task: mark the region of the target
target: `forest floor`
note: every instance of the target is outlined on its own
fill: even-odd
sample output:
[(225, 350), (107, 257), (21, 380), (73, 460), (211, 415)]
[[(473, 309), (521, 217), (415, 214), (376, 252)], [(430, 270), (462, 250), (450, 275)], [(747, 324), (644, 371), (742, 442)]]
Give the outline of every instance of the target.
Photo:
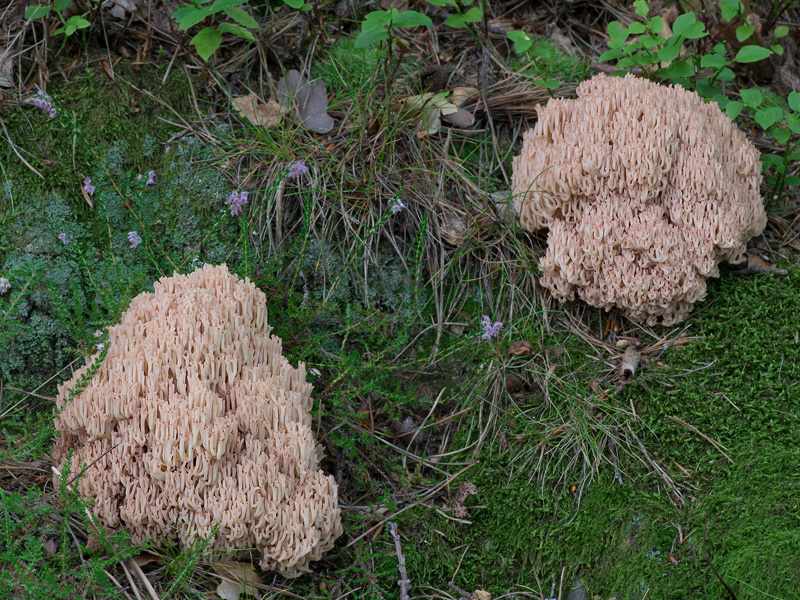
[[(800, 91), (798, 3), (734, 3), (742, 14), (725, 20), (714, 2), (650, 6), (667, 21), (692, 10), (710, 35), (684, 40), (688, 57), (720, 44), (729, 61), (741, 49), (725, 35), (725, 22), (755, 23), (764, 48), (780, 38), (783, 50), (762, 61), (734, 63), (721, 91), (734, 103), (755, 89), (785, 117), (766, 127), (756, 107), (736, 120), (765, 157), (768, 228), (749, 244), (761, 267), (748, 275), (724, 264), (688, 320), (673, 327), (648, 327), (577, 301), (559, 305), (538, 283), (538, 261), (546, 249), (546, 233), (519, 229), (509, 199), (512, 161), (541, 101), (574, 97), (577, 84), (606, 68), (609, 22), (641, 22), (630, 2), (454, 2), (388, 2), (238, 3), (256, 23), (251, 40), (231, 34), (235, 17), (221, 11), (182, 31), (173, 17), (177, 2), (120, 0), (113, 12), (90, 0), (57, 1), (49, 14), (26, 17), (27, 0), (0, 10), (0, 274), (10, 285), (0, 302), (0, 596), (11, 598), (206, 598), (210, 597), (403, 598), (398, 565), (403, 555), (412, 598), (659, 599), (673, 598), (800, 599), (800, 338), (800, 210), (791, 93)], [(292, 365), (304, 361), (314, 386), (313, 429), (326, 454), (321, 468), (336, 478), (345, 532), (309, 573), (290, 580), (245, 564), (246, 584), (219, 588), (226, 573), (197, 547), (133, 547), (123, 531), (98, 531), (86, 515), (88, 505), (64, 485), (54, 487), (51, 456), (55, 387), (80, 367), (134, 298), (161, 277), (223, 262), (266, 292), (270, 323)], [(278, 104), (293, 70), (325, 84), (306, 107)], [(392, 37), (361, 46), (369, 23), (393, 14)], [(223, 24), (220, 46), (206, 62), (199, 54), (211, 49), (197, 32)], [(620, 362), (627, 347), (636, 348), (637, 367), (630, 381), (620, 380)], [(250, 193), (240, 217), (231, 216), (227, 201), (233, 191)], [(498, 336), (483, 340), (482, 316), (503, 323)], [(526, 32), (517, 50), (513, 32)]]

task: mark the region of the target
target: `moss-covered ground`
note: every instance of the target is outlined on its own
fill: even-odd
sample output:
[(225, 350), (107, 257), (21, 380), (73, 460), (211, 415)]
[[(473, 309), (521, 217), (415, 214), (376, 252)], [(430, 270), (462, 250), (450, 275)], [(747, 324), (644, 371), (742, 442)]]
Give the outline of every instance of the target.
[[(573, 310), (536, 299), (502, 306), (509, 293), (491, 289), (515, 278), (501, 274), (491, 284), (435, 283), (430, 270), (421, 266), (428, 221), (390, 217), (371, 230), (374, 207), (366, 197), (372, 183), (351, 184), (348, 197), (319, 199), (318, 190), (287, 183), (291, 232), (279, 250), (268, 245), (269, 190), (253, 185), (251, 210), (240, 220), (224, 211), (238, 147), (267, 149), (284, 160), (315, 144), (311, 134), (295, 131), (262, 133), (220, 124), (199, 125), (186, 73), (174, 68), (163, 83), (167, 61), (157, 68), (120, 63), (113, 81), (96, 64), (53, 82), (48, 90), (62, 114), (52, 120), (29, 104), (5, 111), (1, 117), (26, 166), (10, 145), (0, 148), (0, 273), (13, 287), (0, 306), (0, 392), (0, 518), (0, 598), (127, 597), (124, 561), (136, 553), (123, 536), (88, 531), (82, 502), (64, 488), (53, 490), (48, 459), (54, 389), (104, 339), (94, 333), (118, 319), (130, 300), (160, 276), (224, 261), (267, 291), (271, 319), (291, 361), (307, 361), (315, 384), (314, 426), (329, 456), (322, 465), (338, 479), (346, 533), (312, 573), (291, 581), (277, 580), (265, 596), (399, 598), (396, 549), (386, 521), (397, 522), (414, 597), (459, 596), (458, 589), (535, 598), (565, 597), (577, 578), (595, 598), (725, 598), (729, 588), (737, 599), (798, 598), (800, 575), (800, 409), (800, 272), (792, 255), (778, 262), (788, 273), (738, 277), (725, 268), (680, 334), (693, 339), (645, 358), (632, 382), (619, 390), (610, 375), (616, 354), (593, 343), (606, 326), (606, 313), (583, 312), (584, 337), (565, 326)], [(204, 598), (216, 585), (197, 549), (169, 549), (145, 569), (161, 597)], [(314, 66), (335, 98), (361, 92), (378, 59), (347, 46), (335, 47)], [(348, 247), (333, 227), (317, 230), (310, 221), (316, 205), (335, 206), (339, 202), (361, 217), (362, 243)], [(566, 58), (546, 42), (538, 42), (541, 76), (569, 79), (586, 75), (581, 62)], [(406, 419), (427, 424), (421, 443), (406, 447), (392, 427)], [(480, 316), (493, 310), (506, 321), (499, 340), (481, 341)], [(478, 488), (464, 503), (469, 515), (456, 518), (451, 504), (462, 481)], [(432, 326), (443, 289), (453, 320), (439, 335)], [(461, 145), (465, 165), (478, 164), (488, 137)], [(679, 330), (636, 330), (647, 343), (677, 337)], [(509, 355), (512, 342), (531, 340), (533, 356)], [(81, 191), (82, 177), (89, 177), (96, 189), (90, 203)], [(381, 231), (395, 234), (400, 250), (394, 253)], [(371, 248), (368, 276), (361, 270), (364, 247)], [(126, 241), (130, 230), (144, 238), (138, 249)], [(329, 156), (319, 162), (330, 171), (336, 162)], [(522, 381), (521, 391), (508, 384), (509, 377)], [(668, 486), (655, 464), (675, 482)], [(144, 184), (152, 169), (156, 184)]]

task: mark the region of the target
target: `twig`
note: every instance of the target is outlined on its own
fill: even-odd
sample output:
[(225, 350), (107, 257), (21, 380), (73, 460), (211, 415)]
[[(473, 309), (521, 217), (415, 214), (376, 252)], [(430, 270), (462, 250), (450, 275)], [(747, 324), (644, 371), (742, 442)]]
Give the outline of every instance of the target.
[(713, 445), (717, 449), (732, 463), (734, 462), (727, 454), (728, 449), (718, 442), (717, 442), (704, 434), (695, 427), (680, 419), (666, 414), (666, 417), (681, 425), (682, 425), (703, 438)]
[(704, 556), (710, 567), (717, 578), (724, 587), (728, 593), (730, 600), (737, 600), (735, 595), (731, 589), (721, 577), (713, 565), (707, 553), (706, 546), (707, 520), (707, 511), (704, 516), (704, 527), (703, 546), (703, 550)]
[(742, 276), (752, 275), (762, 273), (772, 273), (778, 276), (786, 276), (789, 272), (785, 269), (753, 265), (736, 270), (731, 271), (731, 275)]
[(411, 582), (407, 574), (405, 563), (405, 557), (402, 553), (400, 538), (397, 532), (397, 525), (393, 522), (389, 522), (390, 531), (394, 539), (398, 561), (398, 568), (401, 578), (397, 581), (400, 588), (400, 600), (409, 600), (409, 590)]

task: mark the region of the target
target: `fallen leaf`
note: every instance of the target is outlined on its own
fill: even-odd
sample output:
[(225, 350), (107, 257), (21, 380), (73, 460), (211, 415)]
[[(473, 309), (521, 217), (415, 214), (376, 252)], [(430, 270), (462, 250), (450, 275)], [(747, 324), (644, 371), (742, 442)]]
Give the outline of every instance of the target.
[(472, 126), (475, 120), (473, 114), (463, 109), (458, 108), (455, 112), (447, 114), (442, 113), (442, 118), (446, 121), (455, 126), (461, 128), (467, 128)]
[(13, 59), (11, 49), (0, 46), (0, 87), (10, 88), (14, 87), (13, 78)]
[(458, 214), (454, 211), (441, 207), (439, 213), (439, 231), (443, 239), (450, 244), (457, 247), (464, 243), (469, 226), (466, 221), (466, 215), (462, 215)]
[(324, 83), (321, 79), (316, 79), (310, 82), (296, 70), (290, 70), (285, 77), (281, 78), (276, 87), (277, 102), (287, 110), (292, 105), (297, 111), (297, 117), (300, 125), (305, 128), (318, 133), (328, 133), (334, 128), (334, 121), (327, 113), (328, 101), (326, 89)]
[(629, 383), (635, 374), (637, 368), (641, 358), (641, 354), (634, 345), (631, 345), (626, 348), (621, 361), (619, 370), (620, 374), (619, 380), (622, 385)]
[(43, 548), (46, 553), (52, 555), (57, 552), (57, 548), (54, 539), (50, 538), (43, 544)]
[(491, 594), (484, 590), (479, 589), (473, 592), (472, 597), (476, 600), (491, 600)]
[(103, 3), (103, 7), (109, 9), (109, 15), (116, 19), (125, 19), (128, 13), (134, 13), (142, 0), (107, 0)]
[(402, 12), (408, 9), (408, 3), (404, 0), (381, 0), (380, 5), (384, 10), (388, 10), (392, 8), (396, 8), (398, 12)]
[(233, 98), (231, 103), (240, 117), (246, 118), (249, 122), (258, 127), (272, 128), (276, 127), (282, 117), (288, 110), (275, 101), (271, 99), (266, 103), (259, 99), (254, 93), (245, 96)]
[(461, 106), (465, 101), (478, 95), (478, 91), (476, 88), (468, 86), (461, 86), (453, 89), (450, 101), (457, 106)]
[(111, 64), (105, 59), (101, 59), (100, 64), (104, 72), (110, 80), (114, 80), (115, 76)]
[(530, 341), (519, 340), (512, 343), (509, 348), (509, 353), (515, 355), (519, 356), (526, 355), (533, 355), (535, 352), (533, 344)]
[(160, 562), (161, 558), (157, 555), (153, 554), (149, 552), (143, 551), (138, 554), (130, 559), (134, 562), (140, 567), (144, 566), (153, 562)]
[(512, 394), (522, 391), (524, 385), (524, 381), (518, 376), (512, 373), (507, 373), (505, 376), (505, 386), (507, 391)]
[(415, 425), (411, 416), (407, 416), (403, 421), (392, 421), (390, 425), (391, 432), (396, 439), (408, 447), (413, 448), (427, 441), (429, 435), (427, 432), (421, 431)]
[(262, 584), (262, 581), (255, 571), (252, 564), (233, 561), (219, 561), (213, 565), (214, 571), (218, 573), (223, 579), (217, 588), (217, 595), (225, 600), (239, 600), (239, 596), (243, 594), (249, 596), (258, 597), (258, 592), (256, 586)]
[(469, 495), (475, 495), (478, 491), (476, 485), (469, 482), (462, 482), (459, 487), (453, 500), (451, 508), (453, 515), (458, 518), (469, 518), (469, 514), (464, 504), (465, 501)]

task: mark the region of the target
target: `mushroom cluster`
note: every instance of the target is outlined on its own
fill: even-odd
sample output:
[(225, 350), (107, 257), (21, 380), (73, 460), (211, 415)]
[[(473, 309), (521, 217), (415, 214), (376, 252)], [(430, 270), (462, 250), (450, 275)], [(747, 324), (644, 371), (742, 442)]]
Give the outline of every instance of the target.
[(760, 195), (761, 167), (759, 152), (714, 102), (706, 103), (695, 93), (676, 85), (668, 87), (629, 75), (623, 78), (598, 75), (579, 84), (577, 100), (551, 99), (546, 106), (538, 106), (538, 124), (524, 134), (522, 152), (513, 160), (513, 187), (516, 208), (522, 226), (531, 230), (549, 228), (547, 251), (540, 263), (543, 284), (561, 301), (579, 296), (590, 305), (609, 309), (615, 306), (633, 320), (669, 325), (687, 318), (694, 303), (706, 295), (706, 278), (718, 276), (719, 261), (742, 262), (748, 240), (763, 231), (767, 220)]
[[(58, 388), (56, 426), (58, 436), (51, 452), (57, 466), (69, 459), (73, 475), (88, 465), (77, 486), (82, 498), (93, 500), (93, 511), (99, 522), (110, 528), (126, 527), (135, 542), (178, 543), (185, 547), (201, 538), (208, 539), (207, 554), (257, 548), (261, 556), (260, 567), (296, 577), (333, 545), (342, 530), (335, 480), (319, 470), (320, 452), (310, 427), (311, 389), (302, 363), (294, 369), (283, 356), (281, 339), (270, 335), (265, 294), (247, 280), (241, 281), (224, 266), (206, 266), (190, 274), (163, 278), (154, 284), (154, 292), (136, 296), (119, 324), (109, 328), (108, 352), (98, 366), (97, 355)], [(91, 377), (84, 389), (71, 398), (70, 392), (87, 372)]]

